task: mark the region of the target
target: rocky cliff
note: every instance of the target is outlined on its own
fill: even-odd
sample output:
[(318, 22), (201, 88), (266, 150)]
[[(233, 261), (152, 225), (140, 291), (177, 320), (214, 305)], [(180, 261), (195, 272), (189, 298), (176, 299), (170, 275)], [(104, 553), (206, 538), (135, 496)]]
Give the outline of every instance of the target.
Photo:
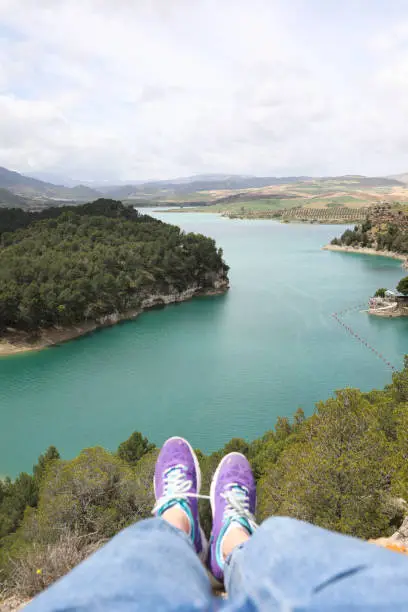
[(225, 293), (229, 288), (229, 280), (226, 270), (222, 268), (215, 272), (206, 273), (203, 284), (196, 283), (191, 285), (184, 291), (177, 291), (175, 287), (170, 287), (167, 293), (152, 293), (143, 297), (138, 308), (124, 312), (115, 311), (96, 320), (85, 321), (77, 325), (68, 327), (52, 327), (38, 330), (33, 336), (10, 328), (0, 341), (0, 356), (5, 356), (17, 353), (41, 349), (66, 342), (105, 327), (112, 326), (126, 320), (136, 319), (143, 311), (160, 306), (164, 306), (189, 300), (197, 296), (211, 296)]

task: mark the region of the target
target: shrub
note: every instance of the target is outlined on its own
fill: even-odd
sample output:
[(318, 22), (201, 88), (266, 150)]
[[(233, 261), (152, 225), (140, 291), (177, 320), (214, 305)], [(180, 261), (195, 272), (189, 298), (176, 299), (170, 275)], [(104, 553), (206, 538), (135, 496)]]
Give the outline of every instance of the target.
[(124, 461), (132, 465), (134, 465), (146, 454), (155, 448), (154, 444), (149, 443), (148, 439), (139, 432), (134, 432), (128, 439), (119, 445), (118, 450), (118, 456)]
[(401, 293), (405, 295), (408, 295), (408, 277), (405, 277), (398, 283), (397, 290)]
[(386, 288), (379, 288), (375, 293), (374, 297), (379, 297), (384, 298), (387, 290)]
[(317, 413), (305, 422), (293, 443), (285, 448), (275, 464), (269, 467), (260, 481), (259, 515), (261, 519), (274, 514), (290, 516), (311, 522), (327, 528), (362, 537), (374, 537), (384, 533), (389, 525), (389, 521), (381, 506), (381, 492), (385, 487), (384, 464), (389, 452), (385, 435), (380, 428), (377, 417), (370, 404), (358, 390), (346, 389), (336, 393), (336, 397), (318, 405)]
[(20, 531), (25, 539), (46, 543), (56, 541), (62, 529), (81, 535), (92, 534), (95, 539), (110, 537), (123, 527), (145, 515), (139, 513), (138, 498), (145, 495), (145, 491), (141, 489), (134, 471), (120, 459), (102, 448), (97, 447), (83, 450), (78, 457), (70, 461), (60, 462), (51, 465), (42, 484), (38, 509), (25, 517)]

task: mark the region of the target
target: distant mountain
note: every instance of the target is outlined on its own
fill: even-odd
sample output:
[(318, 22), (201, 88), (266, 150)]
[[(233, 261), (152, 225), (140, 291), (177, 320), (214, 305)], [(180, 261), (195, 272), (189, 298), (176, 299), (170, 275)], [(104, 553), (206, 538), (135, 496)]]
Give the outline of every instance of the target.
[(387, 187), (394, 186), (401, 186), (404, 184), (395, 177), (368, 177), (361, 175), (345, 175), (341, 176), (325, 177), (319, 180), (324, 181), (335, 181), (341, 184), (349, 184), (350, 182), (355, 183), (362, 187), (379, 187), (383, 186)]
[(187, 191), (213, 190), (226, 189), (235, 189), (258, 188), (273, 185), (277, 185), (293, 183), (310, 179), (311, 178), (306, 176), (294, 177), (263, 177), (243, 175), (199, 175), (191, 177), (170, 181), (161, 181), (146, 183), (138, 187), (141, 188), (158, 187), (165, 188), (174, 187), (183, 188)]
[(0, 188), (0, 207), (12, 207), (25, 208), (29, 207), (29, 201), (21, 197), (14, 194), (10, 191), (4, 188)]
[(86, 186), (96, 190), (101, 193), (105, 193), (106, 189), (111, 189), (116, 186), (128, 185), (130, 184), (135, 185), (147, 182), (146, 181), (136, 180), (135, 181), (129, 180), (106, 180), (77, 179), (69, 177), (63, 174), (51, 172), (31, 172), (25, 173), (25, 176), (56, 185), (61, 185), (67, 187), (74, 187), (80, 185)]
[(55, 173), (49, 172), (30, 172), (25, 174), (26, 177), (36, 179), (40, 181), (50, 183), (56, 185), (61, 185), (65, 187), (74, 187), (83, 182), (80, 181), (76, 181), (63, 175)]
[(221, 175), (200, 175), (189, 177), (168, 180), (156, 181), (150, 181), (145, 183), (137, 184), (120, 185), (115, 187), (102, 187), (103, 192), (113, 198), (122, 199), (131, 198), (138, 199), (149, 198), (160, 195), (179, 194), (184, 194), (193, 193), (198, 191), (229, 190), (267, 187), (265, 186), (293, 183), (310, 179), (310, 177), (260, 177), (240, 175)]
[[(323, 184), (335, 181), (339, 186), (353, 183), (355, 187), (366, 188), (402, 186), (408, 183), (408, 174), (391, 177), (367, 177), (359, 175), (352, 175), (328, 177), (291, 176), (287, 177), (261, 177), (249, 175), (219, 174), (204, 174), (165, 180), (141, 182), (137, 181), (126, 184), (122, 181), (118, 185), (100, 184), (95, 188), (88, 185), (72, 185), (71, 180), (54, 174), (46, 173), (37, 175), (44, 177), (53, 177), (56, 181), (61, 180), (66, 184), (58, 184), (25, 175), (0, 167), (0, 188), (6, 189), (13, 194), (26, 199), (19, 203), (15, 201), (14, 206), (23, 206), (27, 199), (42, 205), (55, 201), (91, 201), (99, 198), (102, 194), (107, 197), (120, 200), (132, 200), (142, 205), (179, 196), (183, 196), (184, 201), (197, 199), (197, 193), (205, 191), (241, 190), (282, 185), (291, 185), (308, 182)], [(207, 196), (200, 194), (198, 200), (202, 200)]]
[(401, 186), (404, 184), (395, 178), (387, 177), (367, 177), (360, 175), (351, 175), (327, 177), (292, 176), (288, 177), (261, 177), (242, 175), (203, 175), (160, 181), (150, 181), (145, 183), (121, 185), (114, 187), (107, 186), (101, 187), (101, 191), (113, 198), (120, 199), (150, 200), (161, 196), (188, 194), (196, 192), (205, 191), (234, 190), (265, 187), (310, 182), (325, 183), (334, 181), (340, 185), (353, 183), (360, 188)]
[(392, 179), (393, 179), (398, 181), (404, 184), (408, 184), (408, 173), (402, 173), (400, 174), (392, 175), (387, 178)]
[(82, 185), (71, 187), (66, 187), (62, 185), (57, 185), (26, 176), (14, 171), (12, 171), (0, 166), (0, 188), (5, 188), (14, 194), (33, 199), (60, 200), (72, 200), (72, 201), (97, 199), (100, 195), (98, 191)]

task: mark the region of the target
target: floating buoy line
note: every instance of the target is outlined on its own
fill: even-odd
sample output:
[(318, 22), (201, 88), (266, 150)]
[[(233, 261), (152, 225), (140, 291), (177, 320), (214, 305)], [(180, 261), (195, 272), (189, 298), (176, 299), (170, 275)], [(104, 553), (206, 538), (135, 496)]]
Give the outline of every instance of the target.
[(366, 304), (359, 305), (347, 308), (339, 312), (332, 313), (332, 316), (345, 330), (348, 333), (352, 336), (362, 344), (380, 359), (384, 362), (386, 366), (390, 368), (393, 372), (397, 371), (397, 368), (393, 366), (391, 362), (383, 355), (378, 351), (368, 342), (362, 337), (351, 327), (345, 323), (342, 319), (344, 315), (353, 311), (365, 309), (362, 311), (367, 312), (367, 308)]

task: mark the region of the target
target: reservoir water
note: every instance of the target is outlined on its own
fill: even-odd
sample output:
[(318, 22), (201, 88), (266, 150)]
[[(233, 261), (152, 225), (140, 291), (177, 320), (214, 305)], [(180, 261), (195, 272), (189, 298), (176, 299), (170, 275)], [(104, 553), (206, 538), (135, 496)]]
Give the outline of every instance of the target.
[(338, 387), (351, 386), (367, 390), (391, 382), (391, 370), (369, 350), (344, 331), (330, 314), (349, 308), (343, 319), (394, 365), (401, 368), (404, 353), (408, 352), (408, 319), (389, 320), (370, 317), (359, 308), (378, 287), (394, 287), (403, 275), (400, 262), (386, 258), (321, 251), (321, 246), (345, 229), (338, 226), (288, 225), (267, 221), (233, 221), (209, 214), (167, 213), (154, 214), (189, 231), (196, 231), (215, 238), (230, 266), (231, 290), (224, 296), (196, 299), (186, 303), (144, 313), (138, 319), (44, 351), (0, 359), (0, 475), (15, 475), (22, 470), (30, 470), (38, 455), (51, 444), (56, 445), (64, 458), (72, 458), (82, 447), (98, 445), (113, 449), (136, 429), (160, 445), (169, 435), (183, 435), (204, 451), (213, 451), (235, 436), (253, 439), (273, 427), (278, 415), (289, 416), (300, 406), (310, 415), (317, 401), (327, 399)]

